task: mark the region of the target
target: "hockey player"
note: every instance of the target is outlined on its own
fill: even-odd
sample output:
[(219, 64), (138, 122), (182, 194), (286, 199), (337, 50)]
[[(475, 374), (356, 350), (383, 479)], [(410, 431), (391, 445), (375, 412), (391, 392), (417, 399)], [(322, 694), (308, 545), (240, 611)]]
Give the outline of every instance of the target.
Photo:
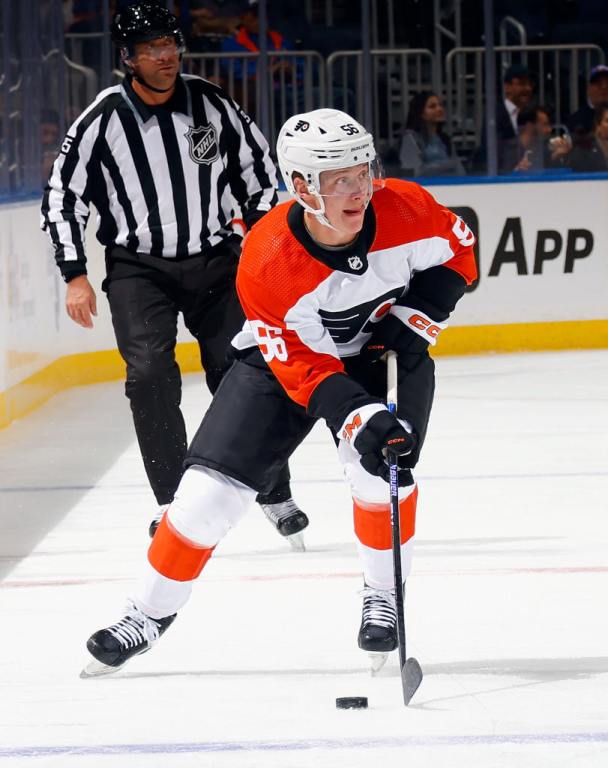
[[(90, 665), (90, 674), (111, 671), (150, 647), (169, 626), (190, 595), (193, 584), (223, 536), (240, 520), (259, 492), (272, 487), (282, 462), (302, 441), (317, 419), (324, 419), (334, 435), (354, 504), (354, 526), (365, 584), (358, 646), (369, 652), (385, 653), (397, 647), (386, 448), (400, 455), (399, 482), (403, 575), (410, 571), (417, 493), (412, 473), (423, 445), (434, 392), (434, 365), (429, 353), (466, 286), (476, 278), (472, 233), (464, 223), (417, 184), (380, 177), (372, 136), (349, 115), (335, 110), (323, 109), (291, 117), (281, 129), (277, 146), (280, 169), (293, 200), (279, 205), (254, 226), (245, 243), (237, 275), (237, 290), (248, 321), (233, 341), (238, 358), (226, 375), (190, 447), (185, 475), (149, 549), (147, 569), (122, 620), (93, 634), (86, 645), (97, 661)], [(398, 353), (398, 413), (394, 416), (385, 406), (386, 366), (381, 356), (389, 349)]]

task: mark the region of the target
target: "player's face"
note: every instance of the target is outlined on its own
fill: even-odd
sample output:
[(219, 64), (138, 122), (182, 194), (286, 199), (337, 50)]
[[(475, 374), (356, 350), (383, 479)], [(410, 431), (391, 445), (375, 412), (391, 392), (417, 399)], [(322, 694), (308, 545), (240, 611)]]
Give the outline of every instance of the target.
[(352, 239), (363, 227), (365, 211), (371, 197), (372, 189), (372, 181), (368, 163), (363, 163), (350, 168), (322, 172), (320, 176), (320, 192), (325, 202), (325, 214), (329, 222), (338, 230)]
[(135, 54), (130, 62), (138, 75), (147, 83), (159, 89), (166, 89), (171, 87), (175, 81), (179, 70), (180, 60), (178, 48), (175, 37), (168, 36), (135, 45)]

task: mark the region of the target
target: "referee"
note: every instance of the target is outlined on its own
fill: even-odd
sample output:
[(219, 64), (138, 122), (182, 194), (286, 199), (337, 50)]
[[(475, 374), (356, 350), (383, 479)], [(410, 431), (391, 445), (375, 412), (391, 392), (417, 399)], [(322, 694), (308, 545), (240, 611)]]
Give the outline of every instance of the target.
[[(209, 389), (214, 393), (226, 369), (228, 345), (245, 320), (234, 288), (241, 238), (233, 229), (233, 197), (239, 204), (247, 230), (277, 202), (276, 175), (266, 141), (255, 124), (222, 89), (202, 78), (178, 74), (185, 41), (176, 18), (165, 8), (149, 1), (129, 6), (114, 17), (111, 31), (127, 73), (122, 85), (103, 90), (70, 128), (49, 177), (42, 204), (42, 227), (52, 239), (57, 264), (67, 285), (66, 310), (75, 323), (92, 329), (97, 297), (87, 277), (84, 233), (91, 203), (98, 210), (98, 239), (106, 248), (106, 277), (102, 286), (108, 297), (118, 348), (126, 364), (126, 390), (148, 479), (160, 508), (149, 529), (152, 536), (179, 483), (187, 445), (185, 424), (181, 411), (181, 376), (175, 357), (178, 312), (198, 343)], [(279, 484), (269, 496), (258, 499), (270, 521), (285, 537), (300, 532), (309, 522), (291, 498), (287, 465)]]

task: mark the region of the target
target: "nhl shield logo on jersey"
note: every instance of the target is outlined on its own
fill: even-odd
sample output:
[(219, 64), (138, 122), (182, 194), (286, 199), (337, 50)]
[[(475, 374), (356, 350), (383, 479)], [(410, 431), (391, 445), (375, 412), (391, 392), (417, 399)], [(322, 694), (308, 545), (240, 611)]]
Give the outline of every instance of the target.
[(348, 264), (351, 269), (356, 271), (360, 270), (363, 266), (363, 262), (359, 256), (355, 255), (348, 258)]
[(205, 164), (209, 165), (217, 159), (219, 155), (219, 149), (216, 128), (210, 124), (199, 126), (200, 127), (189, 128), (185, 135), (189, 143), (189, 153), (192, 160), (199, 164)]

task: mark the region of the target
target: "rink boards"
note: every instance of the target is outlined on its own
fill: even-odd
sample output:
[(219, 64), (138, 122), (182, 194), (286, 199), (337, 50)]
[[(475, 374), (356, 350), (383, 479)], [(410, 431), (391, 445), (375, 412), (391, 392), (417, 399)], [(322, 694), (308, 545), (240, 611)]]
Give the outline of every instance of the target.
[[(439, 184), (428, 187), (437, 200), (457, 212), (478, 234), (477, 254), (480, 278), (460, 303), (434, 354), (461, 354), (608, 347), (608, 219), (608, 180), (602, 178), (581, 180)], [(0, 206), (0, 428), (32, 410), (62, 388), (123, 377), (125, 367), (117, 353), (107, 304), (100, 288), (104, 273), (103, 250), (95, 239), (92, 224), (87, 231), (90, 278), (98, 294), (98, 314), (93, 331), (80, 328), (67, 318), (63, 305), (65, 287), (56, 269), (48, 239), (39, 229), (39, 199)], [(184, 372), (201, 367), (197, 349), (182, 327), (177, 355)]]

